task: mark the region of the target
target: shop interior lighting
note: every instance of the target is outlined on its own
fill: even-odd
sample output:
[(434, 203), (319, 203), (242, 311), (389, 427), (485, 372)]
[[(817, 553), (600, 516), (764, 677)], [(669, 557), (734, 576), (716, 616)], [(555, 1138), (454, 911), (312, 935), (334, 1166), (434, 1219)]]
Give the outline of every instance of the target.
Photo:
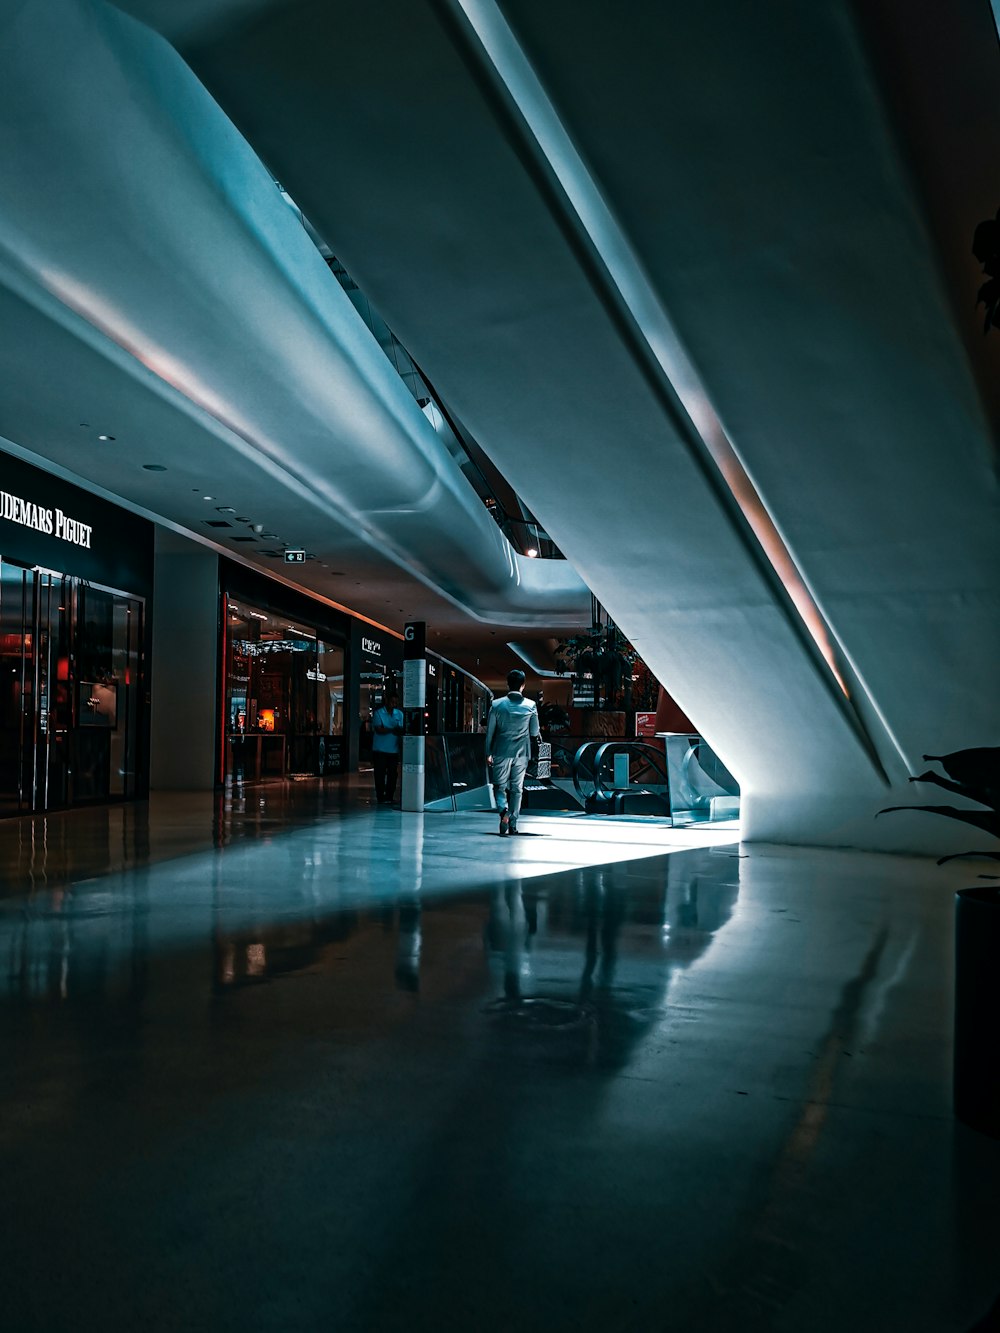
[(534, 558), (538, 556), (538, 551), (536, 547), (530, 547), (525, 551), (525, 555), (529, 557)]
[(117, 438), (112, 435), (106, 434), (100, 434), (98, 437), (99, 441), (108, 442), (113, 442)]

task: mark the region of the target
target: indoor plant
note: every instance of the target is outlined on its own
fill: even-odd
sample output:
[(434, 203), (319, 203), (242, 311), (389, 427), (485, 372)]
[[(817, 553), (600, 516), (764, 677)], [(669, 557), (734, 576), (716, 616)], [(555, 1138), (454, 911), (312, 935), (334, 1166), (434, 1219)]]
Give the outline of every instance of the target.
[[(1000, 1139), (1000, 1044), (996, 1033), (1000, 1010), (1000, 884), (980, 884), (956, 892), (956, 946), (954, 1080), (954, 1106), (957, 1117), (972, 1127)], [(1000, 840), (1000, 747), (976, 747), (941, 756), (923, 755), (924, 760), (938, 762), (949, 776), (943, 777), (929, 770), (909, 781), (930, 783), (974, 801), (986, 809), (976, 810), (944, 805), (891, 807), (882, 813), (904, 809), (916, 809), (963, 821)], [(1000, 860), (1000, 851), (974, 850), (940, 858), (938, 864), (963, 856)], [(980, 875), (981, 880), (995, 880), (998, 876)]]

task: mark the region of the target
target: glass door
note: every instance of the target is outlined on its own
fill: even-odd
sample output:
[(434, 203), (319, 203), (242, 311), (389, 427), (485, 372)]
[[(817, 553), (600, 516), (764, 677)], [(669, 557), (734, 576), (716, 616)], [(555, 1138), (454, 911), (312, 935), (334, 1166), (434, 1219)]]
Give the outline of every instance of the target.
[(25, 627), (33, 623), (34, 576), (32, 571), (3, 560), (0, 564), (0, 814), (12, 814), (22, 809), (26, 786), (31, 789), (32, 765), (25, 760), (31, 752), (31, 720), (33, 716), (33, 636)]
[(222, 711), (227, 724), (225, 779), (236, 783), (284, 777), (286, 773), (322, 775), (340, 771), (344, 765), (343, 734), (344, 644), (325, 641), (313, 625), (290, 621), (272, 611), (237, 603), (225, 596), (225, 692)]
[(74, 675), (75, 701), (71, 800), (75, 801), (133, 797), (136, 792), (143, 603), (138, 599), (81, 582), (77, 590), (75, 671)]
[[(33, 691), (37, 706), (31, 724), (33, 735), (31, 761), (30, 810), (44, 810), (68, 804), (71, 766), (72, 703), (70, 685), (70, 628), (72, 616), (72, 581), (66, 576), (48, 571), (34, 573), (32, 596), (25, 599), (26, 610), (30, 599), (34, 614), (28, 639), (33, 637), (34, 647), (30, 665), (33, 675)], [(32, 574), (25, 570), (25, 587)]]
[(134, 797), (137, 791), (143, 602), (53, 571), (30, 568), (0, 559), (0, 815), (55, 809), (83, 801)]

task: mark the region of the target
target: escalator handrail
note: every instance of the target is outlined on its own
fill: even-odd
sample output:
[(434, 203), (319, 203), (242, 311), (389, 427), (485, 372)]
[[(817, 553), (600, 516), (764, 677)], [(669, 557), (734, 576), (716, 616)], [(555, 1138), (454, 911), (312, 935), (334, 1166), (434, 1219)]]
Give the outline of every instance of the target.
[(662, 774), (667, 790), (667, 802), (669, 807), (669, 777), (664, 753), (656, 747), (640, 742), (627, 739), (612, 739), (601, 744), (594, 758), (593, 764), (595, 793), (606, 800), (611, 798), (606, 790), (601, 772), (605, 753), (609, 749), (615, 746), (621, 747), (628, 753), (639, 751), (649, 752), (641, 756), (649, 762), (652, 758), (651, 766)]
[[(598, 746), (602, 743), (598, 740), (588, 740), (578, 747), (573, 759), (572, 770), (573, 785), (582, 803), (589, 799), (589, 795), (583, 792), (580, 783), (580, 773), (584, 753), (592, 746)], [(595, 794), (597, 790), (596, 773), (593, 779)]]

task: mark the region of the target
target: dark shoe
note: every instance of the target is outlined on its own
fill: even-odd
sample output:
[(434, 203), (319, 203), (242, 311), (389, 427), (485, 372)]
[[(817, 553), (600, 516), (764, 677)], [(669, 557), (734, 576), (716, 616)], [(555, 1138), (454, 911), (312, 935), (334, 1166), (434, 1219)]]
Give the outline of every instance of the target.
[(517, 823), (516, 819), (511, 818), (509, 821), (509, 833), (512, 835), (516, 835), (518, 831), (517, 828)]
[(506, 813), (500, 815), (499, 836), (503, 837), (508, 835), (509, 831), (509, 819)]

